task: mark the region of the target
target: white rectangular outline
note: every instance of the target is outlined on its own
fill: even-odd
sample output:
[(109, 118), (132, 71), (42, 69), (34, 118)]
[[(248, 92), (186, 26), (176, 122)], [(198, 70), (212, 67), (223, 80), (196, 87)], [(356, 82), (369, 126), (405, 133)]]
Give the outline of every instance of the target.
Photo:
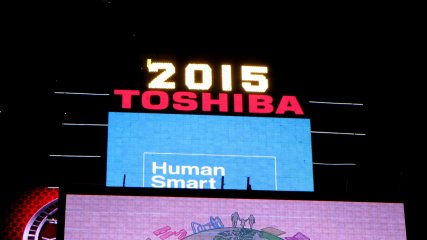
[(151, 152), (143, 152), (143, 170), (142, 177), (143, 175), (142, 187), (145, 187), (145, 155), (148, 154), (155, 154), (162, 155), (160, 154), (169, 155), (182, 155), (201, 156), (210, 156), (229, 157), (243, 157), (262, 158), (272, 158), (274, 159), (274, 163), (275, 183), (275, 190), (278, 191), (277, 180), (277, 161), (276, 156), (266, 156), (246, 155), (236, 155), (216, 154), (206, 154), (186, 153), (169, 153)]

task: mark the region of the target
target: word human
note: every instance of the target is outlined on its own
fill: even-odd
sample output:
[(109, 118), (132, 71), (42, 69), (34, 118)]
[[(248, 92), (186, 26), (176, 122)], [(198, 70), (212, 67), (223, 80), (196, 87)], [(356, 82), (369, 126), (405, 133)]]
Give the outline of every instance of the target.
[[(213, 176), (225, 176), (225, 167), (215, 167), (205, 166), (201, 167), (197, 166), (189, 166), (181, 165), (174, 166), (164, 162), (160, 165), (153, 161), (152, 166), (152, 174), (153, 172), (152, 182), (151, 186), (157, 188), (184, 188), (203, 189), (205, 188), (216, 189), (215, 185), (216, 181)], [(186, 176), (187, 175), (193, 176), (198, 179), (167, 178), (168, 175)], [(207, 179), (200, 179), (200, 176), (211, 176)]]

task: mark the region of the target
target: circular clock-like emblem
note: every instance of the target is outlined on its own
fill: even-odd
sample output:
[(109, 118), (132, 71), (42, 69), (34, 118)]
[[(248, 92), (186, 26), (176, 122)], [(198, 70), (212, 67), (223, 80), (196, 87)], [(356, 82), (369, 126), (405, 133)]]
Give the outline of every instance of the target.
[(23, 240), (56, 240), (57, 220), (58, 203), (58, 199), (55, 199), (42, 207), (35, 213), (26, 226), (23, 236)]

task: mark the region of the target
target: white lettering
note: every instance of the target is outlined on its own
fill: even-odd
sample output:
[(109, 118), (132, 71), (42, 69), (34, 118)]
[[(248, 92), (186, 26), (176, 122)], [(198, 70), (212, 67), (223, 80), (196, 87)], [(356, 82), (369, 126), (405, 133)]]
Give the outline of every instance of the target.
[(153, 162), (152, 165), (152, 173), (155, 174), (157, 173), (157, 169), (162, 170), (162, 172), (164, 175), (167, 174), (166, 167), (167, 163), (165, 162), (163, 162), (161, 167), (157, 167), (156, 162)]
[(218, 176), (218, 170), (222, 171), (221, 172), (220, 176), (225, 176), (225, 168), (223, 167), (214, 167), (214, 175), (217, 176)]
[(215, 185), (216, 181), (213, 177), (208, 180), (202, 179), (201, 180), (191, 179), (187, 180), (181, 179), (166, 179), (165, 177), (158, 175), (151, 177), (152, 182), (150, 187), (159, 188), (179, 188), (200, 189), (208, 188), (212, 189), (216, 189)]
[[(187, 183), (186, 187), (192, 189), (197, 189), (198, 187), (198, 181), (196, 180), (188, 180)], [(205, 181), (207, 180), (200, 180), (200, 182)]]
[(193, 170), (192, 172), (193, 168), (195, 172), (195, 175), (199, 175), (199, 167), (197, 166), (182, 166), (182, 170), (181, 173), (182, 175), (186, 175), (188, 171), (188, 175), (193, 175)]
[[(191, 90), (209, 90), (212, 86), (213, 81), (212, 68), (207, 63), (189, 63), (185, 68), (185, 85)], [(251, 66), (241, 65), (241, 85), (246, 92), (264, 93), (268, 88), (268, 79), (267, 75), (268, 71), (268, 66)], [(152, 59), (147, 59), (147, 68), (150, 73), (159, 73), (156, 77), (149, 81), (148, 88), (153, 89), (175, 89), (176, 85), (175, 81), (172, 77), (176, 71), (174, 64), (170, 62), (160, 62), (152, 61)], [(222, 90), (228, 92), (232, 91), (232, 66), (228, 64), (221, 64), (221, 72)]]
[(225, 91), (231, 91), (232, 89), (231, 69), (231, 65), (221, 65), (222, 73), (222, 90)]
[(152, 173), (157, 175), (157, 171), (162, 171), (160, 172), (164, 175), (180, 175), (178, 174), (185, 175), (190, 175), (217, 176), (225, 176), (225, 168), (223, 167), (214, 166), (213, 168), (209, 166), (204, 166), (200, 168), (199, 166), (187, 166), (171, 165), (166, 162), (162, 162), (161, 166), (156, 164), (158, 163), (154, 162), (152, 164)]
[[(193, 64), (189, 63), (185, 69), (185, 82), (187, 86), (189, 89), (198, 90), (209, 90), (212, 85), (212, 70), (208, 64)], [(195, 74), (196, 71), (201, 71), (202, 73), (202, 77), (201, 82), (196, 83), (196, 79)]]
[(214, 178), (210, 178), (209, 182), (210, 184), (210, 189), (216, 189), (215, 186), (216, 180), (215, 182)]
[(175, 89), (175, 82), (170, 82), (166, 81), (175, 73), (175, 68), (173, 64), (168, 62), (152, 62), (151, 59), (147, 59), (147, 65), (149, 72), (159, 72), (159, 69), (163, 69), (166, 71), (161, 72), (158, 76), (151, 80), (148, 86), (149, 88), (166, 89)]
[[(165, 183), (164, 182), (165, 178), (163, 176), (157, 175), (158, 176), (153, 176), (152, 178), (152, 182), (154, 182), (150, 185), (155, 188), (163, 188), (165, 187)], [(158, 185), (155, 184), (160, 184)]]
[(201, 175), (206, 176), (212, 176), (212, 168), (208, 166), (203, 166), (201, 170)]
[(255, 66), (242, 66), (241, 68), (242, 80), (242, 86), (245, 90), (247, 92), (265, 92), (268, 88), (268, 78), (264, 75), (268, 73), (268, 69), (267, 67)]
[(182, 179), (167, 179), (167, 187), (170, 188), (185, 188), (186, 186), (185, 181)]

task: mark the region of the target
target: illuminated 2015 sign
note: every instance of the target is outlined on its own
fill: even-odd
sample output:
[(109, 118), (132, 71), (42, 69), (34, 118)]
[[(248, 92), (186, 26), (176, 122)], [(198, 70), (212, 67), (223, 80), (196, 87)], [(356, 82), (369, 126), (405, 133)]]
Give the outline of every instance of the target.
[[(189, 63), (185, 69), (185, 85), (191, 90), (209, 90), (212, 86), (212, 68), (207, 64), (199, 64)], [(241, 74), (242, 86), (246, 92), (265, 92), (268, 88), (268, 79), (266, 75), (269, 69), (265, 66), (241, 66)], [(166, 70), (162, 72), (149, 83), (149, 88), (164, 89), (175, 89), (176, 85), (174, 81), (168, 81), (175, 73), (175, 66), (169, 62), (152, 62), (150, 58), (147, 61), (147, 65), (149, 72), (159, 72), (160, 68)], [(222, 91), (232, 91), (232, 84), (231, 65), (226, 64), (221, 65), (222, 77)], [(196, 82), (196, 73), (198, 71), (202, 73), (201, 81)]]
[[(245, 92), (249, 93), (245, 99), (243, 94), (237, 93), (229, 94), (232, 90), (232, 66), (227, 64), (221, 64), (221, 89), (223, 92), (214, 97), (208, 92), (202, 92), (201, 97), (201, 104), (199, 104), (197, 93), (192, 91), (206, 91), (210, 90), (213, 85), (212, 69), (209, 64), (201, 64), (189, 63), (185, 68), (184, 82), (186, 87), (191, 91), (177, 91), (173, 93), (171, 98), (169, 93), (161, 89), (176, 90), (176, 83), (172, 78), (176, 71), (174, 64), (170, 62), (154, 62), (150, 59), (147, 60), (147, 68), (150, 73), (158, 73), (153, 79), (149, 80), (148, 88), (153, 90), (142, 91), (133, 89), (115, 89), (114, 94), (121, 97), (121, 109), (133, 109), (132, 100), (135, 97), (140, 97), (142, 108), (150, 110), (165, 110), (170, 106), (172, 97), (172, 109), (179, 111), (194, 111), (200, 108), (204, 112), (211, 112), (213, 106), (217, 106), (220, 112), (230, 112), (229, 102), (232, 102), (232, 112), (237, 113), (241, 113), (245, 112), (259, 114), (268, 114), (273, 113), (278, 114), (293, 113), (296, 115), (303, 115), (304, 113), (296, 97), (294, 96), (282, 96), (278, 105), (273, 104), (273, 97), (266, 94), (261, 94), (266, 92), (269, 86), (269, 81), (267, 75), (268, 71), (268, 67), (264, 66), (250, 66), (242, 65), (240, 70), (241, 74), (241, 85)], [(247, 110), (244, 106), (245, 101), (247, 102)]]

